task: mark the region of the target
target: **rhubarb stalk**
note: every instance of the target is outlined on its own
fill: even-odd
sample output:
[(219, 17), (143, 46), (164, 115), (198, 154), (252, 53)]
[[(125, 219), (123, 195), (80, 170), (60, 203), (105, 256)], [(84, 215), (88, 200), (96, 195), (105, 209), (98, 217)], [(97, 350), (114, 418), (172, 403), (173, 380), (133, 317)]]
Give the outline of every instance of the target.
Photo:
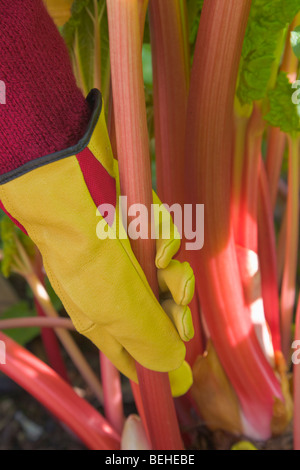
[(103, 353), (100, 353), (101, 374), (103, 390), (103, 403), (106, 418), (113, 428), (121, 435), (124, 426), (125, 420), (123, 408), (122, 393), (120, 376), (120, 372), (116, 368)]
[[(169, 2), (162, 0), (150, 0), (149, 7), (149, 15), (152, 51), (154, 104), (155, 142), (157, 189), (161, 201), (170, 207), (174, 204), (180, 204), (183, 211), (184, 199), (184, 180), (185, 162), (184, 155), (187, 105), (190, 79), (190, 58), (187, 29), (187, 23), (186, 4), (185, 0), (176, 0)], [(195, 333), (193, 338), (187, 345), (187, 359), (192, 365), (198, 355), (203, 352), (203, 346), (199, 306), (196, 293), (190, 306), (192, 314)], [(187, 256), (182, 247), (178, 259), (185, 262)]]
[(267, 147), (266, 166), (270, 191), (272, 207), (273, 211), (275, 209), (277, 197), (278, 190), (278, 186), (282, 165), (283, 158), (286, 145), (286, 136), (280, 129), (275, 127), (271, 127), (269, 131)]
[(181, 19), (181, 0), (176, 0), (169, 2), (162, 0), (150, 0), (149, 11), (153, 67), (154, 112), (157, 179), (157, 188), (160, 199), (170, 205), (177, 203), (184, 204), (184, 169), (185, 165), (184, 154), (186, 119), (187, 104), (189, 88), (189, 69), (186, 58), (188, 47), (187, 39), (182, 27), (183, 19)]
[(55, 318), (39, 317), (33, 316), (35, 317), (27, 317), (12, 319), (0, 320), (0, 330), (23, 328), (39, 327), (44, 328), (54, 328), (56, 329), (61, 328), (71, 330), (76, 330), (74, 326), (70, 319), (66, 318)]
[[(144, 89), (141, 50), (141, 32), (139, 20), (138, 0), (108, 0), (107, 4), (108, 12), (111, 55), (112, 79), (116, 129), (120, 174), (121, 190), (128, 198), (128, 204), (140, 203), (150, 209), (152, 202), (152, 187)], [(148, 371), (137, 365), (139, 383), (151, 442), (153, 449), (183, 449), (167, 374), (157, 373)], [(155, 243), (149, 235), (148, 239), (132, 241), (132, 248), (145, 273), (153, 292), (158, 296), (157, 276), (155, 266)]]
[(235, 229), (235, 237), (236, 243), (244, 247), (257, 253), (258, 234), (257, 229), (258, 185), (261, 160), (261, 150), (263, 133), (265, 125), (259, 107), (255, 104), (253, 110), (252, 115), (248, 123), (246, 134), (246, 139), (245, 154), (242, 177), (242, 183), (240, 205), (239, 215)]
[(188, 108), (186, 147), (186, 191), (190, 203), (205, 203), (205, 242), (203, 250), (191, 253), (190, 259), (195, 272), (202, 309), (214, 346), (226, 372), (238, 396), (241, 406), (245, 433), (261, 438), (268, 438), (271, 434), (271, 422), (273, 415), (274, 396), (282, 400), (280, 385), (272, 369), (262, 352), (250, 317), (249, 307), (245, 304), (243, 288), (241, 281), (230, 214), (231, 210), (230, 194), (231, 182), (231, 158), (233, 127), (233, 109), (236, 83), (245, 30), (252, 1), (228, 0), (205, 0), (198, 35), (191, 81), (191, 87)]
[(141, 39), (143, 39), (144, 34), (144, 30), (146, 17), (149, 0), (138, 0), (139, 18), (140, 25)]
[(280, 310), (279, 301), (279, 296), (277, 282), (277, 270), (276, 243), (272, 209), (270, 197), (269, 188), (265, 167), (263, 161), (261, 164), (259, 179), (258, 217), (258, 247), (260, 266), (263, 303), (266, 320), (271, 332), (272, 341), (275, 352), (282, 350), (281, 339)]
[(118, 450), (120, 446), (120, 437), (112, 428), (109, 424), (90, 404), (78, 396), (69, 385), (58, 376), (53, 370), (11, 339), (0, 332), (0, 339), (5, 346), (5, 365), (0, 360), (0, 370), (27, 391), (42, 404), (61, 421), (69, 427), (87, 446), (91, 450)]
[(291, 331), (296, 295), (296, 281), (299, 235), (299, 137), (288, 137), (289, 147), (289, 160), (288, 183), (287, 218), (286, 248), (285, 249), (285, 264), (282, 283), (281, 294), (281, 319), (283, 339), (283, 351), (288, 364), (290, 361), (291, 337)]
[[(300, 450), (300, 366), (299, 362), (295, 362), (293, 370), (294, 396), (294, 450)], [(300, 339), (300, 294), (299, 296), (296, 317), (295, 342), (297, 340), (296, 347), (298, 347)]]

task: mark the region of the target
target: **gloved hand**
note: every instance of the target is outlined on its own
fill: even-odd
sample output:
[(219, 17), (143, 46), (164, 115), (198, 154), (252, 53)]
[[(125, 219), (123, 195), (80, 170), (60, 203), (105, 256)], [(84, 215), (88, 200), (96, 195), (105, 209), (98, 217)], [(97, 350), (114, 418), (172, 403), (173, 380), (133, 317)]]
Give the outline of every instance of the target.
[[(89, 126), (84, 138), (74, 147), (31, 161), (0, 177), (0, 198), (6, 210), (27, 232), (41, 252), (46, 272), (55, 291), (62, 301), (77, 330), (91, 340), (115, 365), (118, 369), (130, 378), (137, 381), (135, 360), (148, 369), (164, 372), (176, 371), (170, 374), (173, 393), (179, 395), (188, 389), (192, 381), (190, 369), (184, 361), (185, 349), (183, 342), (192, 338), (193, 332), (191, 314), (187, 306), (192, 298), (194, 290), (194, 278), (192, 270), (188, 264), (172, 260), (181, 243), (174, 227), (172, 237), (168, 240), (158, 239), (156, 261), (159, 285), (163, 296), (163, 310), (154, 295), (140, 266), (131, 249), (129, 240), (113, 237), (100, 240), (95, 233), (99, 219), (99, 213), (96, 208), (102, 204), (112, 204), (116, 209), (115, 218), (104, 222), (108, 231), (116, 230), (119, 210), (119, 183), (117, 162), (113, 158), (107, 132), (100, 93), (95, 90), (87, 98), (94, 110)], [(162, 224), (170, 222), (170, 214), (165, 209)], [(157, 230), (161, 224), (157, 221)]]

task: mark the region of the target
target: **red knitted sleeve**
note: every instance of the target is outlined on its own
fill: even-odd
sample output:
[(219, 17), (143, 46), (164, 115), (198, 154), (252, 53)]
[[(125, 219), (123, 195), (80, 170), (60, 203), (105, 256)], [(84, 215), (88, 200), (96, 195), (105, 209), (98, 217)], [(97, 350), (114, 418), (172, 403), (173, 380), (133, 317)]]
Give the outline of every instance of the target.
[(88, 105), (81, 92), (77, 87), (66, 47), (56, 27), (47, 12), (41, 0), (0, 0), (0, 81), (4, 82), (6, 90), (6, 104), (0, 104), (0, 175), (15, 169), (32, 160), (64, 149), (75, 145), (84, 134), (90, 118), (91, 112)]

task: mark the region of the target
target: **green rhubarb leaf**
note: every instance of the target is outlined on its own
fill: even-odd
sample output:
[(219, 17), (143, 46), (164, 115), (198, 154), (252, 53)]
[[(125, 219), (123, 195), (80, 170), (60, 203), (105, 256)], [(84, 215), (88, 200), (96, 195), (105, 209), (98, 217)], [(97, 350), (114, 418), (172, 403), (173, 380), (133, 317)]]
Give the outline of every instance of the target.
[(250, 104), (254, 101), (264, 99), (269, 89), (273, 88), (275, 84), (282, 52), (284, 46), (287, 29), (289, 25), (300, 10), (300, 0), (253, 0), (244, 42), (240, 66), (237, 92), (237, 96), (241, 105)]
[(203, 6), (204, 0), (187, 0), (188, 21), (189, 25), (189, 41), (191, 45), (194, 45), (196, 41), (199, 25), (201, 13)]
[(275, 88), (268, 93), (269, 103), (270, 108), (269, 111), (265, 117), (265, 120), (271, 125), (275, 127), (279, 127), (282, 131), (296, 137), (300, 132), (300, 99), (296, 99), (298, 93), (289, 81), (286, 73), (281, 72), (278, 76)]
[(299, 60), (300, 58), (300, 26), (297, 26), (294, 31), (291, 32), (291, 45), (294, 53)]
[[(80, 74), (82, 87), (87, 94), (95, 85), (95, 74), (101, 72), (102, 93), (104, 97), (109, 89), (110, 75), (109, 48), (109, 43), (108, 24), (105, 0), (75, 0), (71, 11), (72, 15), (70, 19), (64, 26), (61, 31), (63, 37), (69, 50), (71, 57), (76, 57), (78, 69), (80, 70), (76, 71)], [(95, 16), (95, 4), (98, 8), (98, 20), (97, 25), (100, 41), (95, 40), (95, 26), (94, 22)], [(95, 56), (100, 53), (101, 65), (101, 71), (95, 71)]]

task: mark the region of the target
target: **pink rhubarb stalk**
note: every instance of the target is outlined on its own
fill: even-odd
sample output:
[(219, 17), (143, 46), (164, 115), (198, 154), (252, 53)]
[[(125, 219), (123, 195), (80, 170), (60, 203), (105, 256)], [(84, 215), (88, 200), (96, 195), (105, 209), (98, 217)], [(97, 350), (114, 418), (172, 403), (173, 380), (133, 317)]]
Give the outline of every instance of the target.
[(271, 127), (269, 131), (267, 147), (266, 166), (270, 191), (271, 201), (273, 211), (275, 209), (278, 191), (278, 185), (280, 177), (282, 165), (283, 158), (286, 145), (286, 135), (278, 128)]
[(121, 435), (124, 426), (125, 420), (123, 408), (122, 393), (120, 373), (116, 368), (103, 353), (100, 353), (101, 376), (103, 389), (103, 401), (105, 416), (108, 421), (115, 430)]
[(259, 184), (259, 178), (261, 159), (261, 150), (263, 134), (265, 125), (259, 108), (255, 103), (252, 115), (248, 123), (246, 134), (245, 154), (242, 178), (241, 198), (239, 202), (239, 210), (238, 217), (235, 228), (235, 237), (236, 243), (244, 247), (257, 253), (258, 236), (257, 229), (257, 215)]
[[(152, 203), (152, 187), (144, 89), (141, 50), (141, 33), (137, 0), (108, 0), (107, 5), (108, 11), (113, 93), (120, 176), (122, 193), (127, 196), (129, 205), (136, 203), (143, 204), (149, 209)], [(183, 449), (169, 383), (168, 375), (148, 371), (137, 365), (138, 376), (146, 419), (146, 428), (148, 428), (151, 444), (154, 449)], [(132, 245), (133, 250), (146, 275), (153, 292), (158, 296), (157, 276), (155, 266), (155, 242), (149, 237), (144, 240), (136, 240)]]
[[(300, 364), (294, 364), (293, 374), (294, 392), (294, 450), (300, 451)], [(297, 349), (300, 341), (300, 294), (299, 296), (296, 317), (295, 341), (297, 341), (296, 345)]]
[(191, 81), (191, 86), (188, 110), (186, 149), (186, 189), (189, 203), (205, 203), (205, 244), (202, 250), (192, 253), (190, 260), (195, 271), (202, 310), (214, 345), (225, 370), (240, 400), (243, 421), (245, 433), (260, 438), (268, 438), (271, 434), (271, 423), (273, 415), (274, 398), (283, 399), (279, 382), (261, 350), (250, 316), (249, 307), (245, 304), (243, 288), (240, 275), (231, 218), (231, 159), (233, 128), (233, 108), (237, 76), (244, 35), (251, 4), (251, 0), (205, 0), (198, 35)]
[(295, 303), (296, 295), (296, 279), (299, 237), (299, 138), (288, 137), (289, 145), (289, 159), (288, 182), (287, 217), (286, 247), (285, 245), (285, 263), (281, 291), (281, 319), (283, 342), (283, 350), (287, 363), (290, 364), (291, 338), (291, 330)]
[[(152, 52), (153, 70), (154, 110), (155, 134), (156, 164), (157, 185), (158, 195), (162, 201), (170, 206), (174, 204), (180, 204), (183, 209), (184, 199), (184, 180), (185, 162), (184, 155), (187, 105), (189, 89), (190, 73), (190, 58), (187, 29), (187, 20), (185, 0), (174, 0), (170, 3), (163, 0), (150, 0), (149, 13)], [(190, 306), (192, 312), (195, 334), (193, 340), (187, 344), (187, 358), (192, 365), (196, 357), (203, 352), (202, 332), (200, 322), (200, 314), (197, 293)], [(187, 256), (182, 248), (178, 259), (185, 261)]]
[(69, 385), (58, 376), (53, 370), (11, 339), (0, 332), (0, 340), (5, 344), (6, 364), (0, 364), (0, 371), (8, 376), (26, 390), (75, 433), (87, 446), (90, 450), (118, 450), (120, 446), (120, 437), (112, 428), (109, 424), (90, 404), (78, 396)]
[(274, 351), (282, 351), (281, 338), (280, 312), (279, 297), (277, 282), (277, 270), (276, 243), (273, 218), (273, 214), (270, 197), (269, 188), (265, 167), (262, 161), (259, 180), (258, 220), (258, 247), (260, 266), (263, 303), (266, 321), (270, 329)]
[(66, 318), (57, 318), (35, 317), (25, 317), (21, 318), (0, 320), (0, 330), (5, 330), (7, 329), (39, 327), (44, 328), (62, 328), (75, 331), (75, 329), (70, 319)]
[(154, 111), (157, 178), (157, 185), (158, 195), (164, 203), (171, 205), (175, 203), (184, 204), (184, 170), (185, 166), (184, 155), (186, 119), (187, 104), (189, 88), (189, 68), (187, 64), (188, 44), (182, 27), (181, 10), (181, 0), (175, 0), (168, 2), (161, 0), (150, 0), (149, 11), (153, 67)]

